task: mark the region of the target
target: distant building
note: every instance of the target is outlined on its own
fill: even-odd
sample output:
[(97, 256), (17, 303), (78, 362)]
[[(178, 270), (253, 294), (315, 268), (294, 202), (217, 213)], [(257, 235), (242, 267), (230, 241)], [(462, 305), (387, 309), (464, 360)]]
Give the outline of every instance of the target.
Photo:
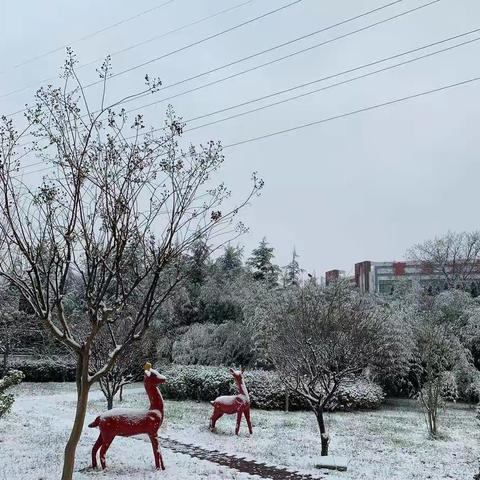
[[(354, 272), (354, 276), (349, 277), (345, 275), (345, 272), (338, 270), (331, 270), (325, 274), (327, 284), (342, 278), (349, 278), (352, 283), (362, 292), (373, 292), (383, 294), (388, 294), (392, 293), (399, 282), (412, 281), (418, 282), (427, 289), (433, 293), (447, 289), (447, 283), (444, 275), (440, 272), (434, 272), (430, 264), (412, 261), (375, 262), (369, 261), (364, 261), (355, 264)], [(480, 294), (480, 265), (476, 268), (472, 269), (467, 281), (463, 284), (458, 286), (466, 290), (471, 292), (474, 297)]]
[(345, 271), (334, 269), (329, 271), (325, 272), (325, 284), (328, 285), (333, 282), (337, 281), (342, 278), (345, 278)]

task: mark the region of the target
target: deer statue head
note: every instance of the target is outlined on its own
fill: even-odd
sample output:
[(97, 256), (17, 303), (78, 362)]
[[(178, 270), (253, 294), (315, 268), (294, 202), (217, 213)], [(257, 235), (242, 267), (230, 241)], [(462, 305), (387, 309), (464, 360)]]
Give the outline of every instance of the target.
[(232, 368), (229, 369), (230, 372), (234, 379), (236, 383), (242, 383), (243, 379), (243, 375), (245, 370), (242, 366), (240, 370), (235, 370)]
[(162, 384), (166, 382), (166, 377), (162, 375), (157, 371), (152, 368), (152, 364), (148, 361), (144, 366), (144, 382), (147, 384), (154, 385), (158, 385)]

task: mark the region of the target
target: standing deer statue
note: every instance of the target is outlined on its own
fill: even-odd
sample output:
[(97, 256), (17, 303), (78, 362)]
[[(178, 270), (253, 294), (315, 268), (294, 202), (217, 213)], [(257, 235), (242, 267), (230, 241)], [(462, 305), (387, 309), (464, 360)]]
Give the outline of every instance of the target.
[(165, 469), (158, 441), (157, 433), (164, 419), (164, 404), (162, 396), (157, 386), (166, 382), (166, 378), (151, 367), (152, 366), (148, 361), (144, 367), (144, 386), (150, 401), (150, 406), (148, 410), (125, 409), (118, 408), (110, 410), (98, 416), (88, 427), (92, 428), (99, 427), (100, 432), (99, 436), (92, 449), (92, 467), (97, 469), (97, 453), (100, 448), (100, 461), (103, 470), (106, 466), (105, 455), (115, 436), (122, 436), (127, 437), (142, 434), (148, 434), (152, 445), (156, 468), (164, 470)]
[(238, 395), (220, 396), (213, 401), (211, 403), (214, 408), (210, 421), (210, 430), (214, 431), (216, 422), (223, 414), (237, 414), (235, 434), (238, 435), (243, 414), (246, 420), (250, 434), (253, 434), (250, 416), (250, 399), (243, 376), (244, 372), (244, 367), (239, 372), (231, 368), (229, 370), (235, 381), (237, 387)]

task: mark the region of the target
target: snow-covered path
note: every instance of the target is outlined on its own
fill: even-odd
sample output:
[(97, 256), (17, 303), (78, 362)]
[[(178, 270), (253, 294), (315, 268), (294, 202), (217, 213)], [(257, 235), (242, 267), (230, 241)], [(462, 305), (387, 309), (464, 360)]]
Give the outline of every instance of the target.
[[(427, 436), (422, 413), (414, 401), (402, 401), (386, 405), (379, 411), (342, 413), (330, 415), (328, 421), (331, 434), (331, 452), (346, 458), (349, 463), (347, 472), (325, 472), (325, 477), (331, 480), (445, 480), (472, 480), (474, 473), (478, 472), (480, 430), (476, 424), (474, 410), (464, 405), (450, 406), (440, 417), (441, 440), (432, 441)], [(200, 446), (199, 453), (216, 450), (240, 457), (319, 476), (323, 474), (315, 466), (319, 459), (318, 431), (312, 414), (307, 412), (252, 411), (254, 434), (251, 438), (243, 426), (238, 437), (234, 435), (235, 418), (225, 416), (217, 423), (218, 433), (212, 434), (208, 429), (208, 419), (211, 412), (210, 404), (202, 402), (166, 400), (166, 418), (160, 432), (172, 445), (193, 444)], [(70, 430), (75, 402), (74, 384), (22, 384), (17, 390), (17, 399), (12, 414), (0, 420), (0, 480), (54, 480), (60, 477), (63, 449)], [(144, 438), (116, 438), (107, 455), (108, 468), (105, 472), (89, 470), (91, 447), (98, 433), (95, 429), (85, 428), (78, 450), (75, 480), (91, 480), (95, 478), (118, 480), (137, 479), (229, 479), (244, 480), (258, 478), (206, 460), (192, 458), (166, 448), (162, 449), (167, 471), (155, 472), (150, 443)], [(126, 390), (124, 406), (138, 408), (146, 405), (146, 397), (142, 386), (135, 385)], [(106, 407), (100, 392), (93, 391), (91, 395), (87, 423)]]

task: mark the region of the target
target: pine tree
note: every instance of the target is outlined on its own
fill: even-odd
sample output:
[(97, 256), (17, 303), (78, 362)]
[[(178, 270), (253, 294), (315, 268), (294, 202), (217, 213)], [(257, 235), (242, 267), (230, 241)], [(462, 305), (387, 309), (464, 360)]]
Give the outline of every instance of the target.
[(200, 239), (193, 244), (191, 250), (189, 276), (191, 283), (197, 288), (204, 283), (208, 272), (208, 268), (209, 256), (210, 254), (208, 245), (204, 241)]
[(298, 286), (300, 283), (300, 277), (303, 270), (301, 269), (297, 260), (298, 255), (294, 246), (292, 254), (292, 260), (288, 265), (284, 267), (284, 286)]
[(232, 274), (238, 273), (241, 269), (243, 264), (242, 259), (243, 254), (243, 250), (240, 246), (235, 247), (228, 245), (224, 248), (224, 253), (218, 258), (217, 263), (218, 266), (223, 273)]
[(265, 237), (264, 237), (257, 248), (252, 251), (252, 255), (247, 261), (247, 265), (251, 267), (254, 280), (265, 281), (270, 286), (276, 286), (278, 283), (278, 279), (281, 271), (279, 266), (272, 263), (274, 256), (274, 248), (269, 246)]

